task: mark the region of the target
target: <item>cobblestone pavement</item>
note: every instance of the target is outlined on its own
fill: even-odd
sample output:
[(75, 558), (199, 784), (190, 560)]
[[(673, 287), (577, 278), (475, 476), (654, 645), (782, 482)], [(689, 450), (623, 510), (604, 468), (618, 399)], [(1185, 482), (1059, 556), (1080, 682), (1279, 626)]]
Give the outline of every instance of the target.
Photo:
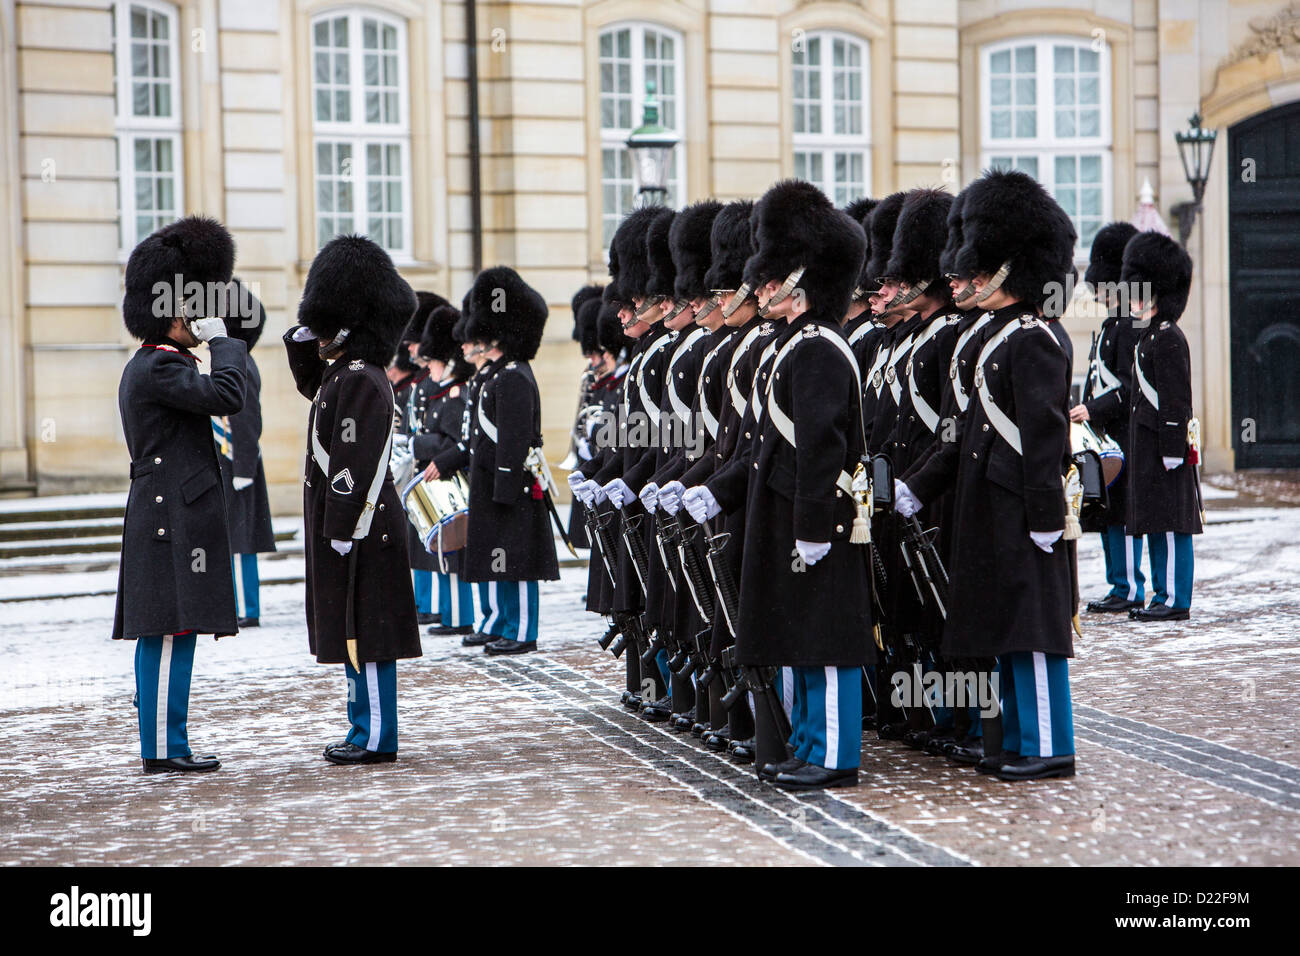
[[(303, 631), (301, 584), (264, 587), (262, 627), (233, 639), (199, 642), (189, 730), (196, 751), (220, 753), (225, 765), (219, 773), (189, 778), (139, 773), (129, 646), (109, 641), (112, 597), (0, 605), (0, 645), (12, 682), (0, 708), (12, 754), (0, 768), (0, 862), (9, 864), (538, 863), (950, 865), (975, 864), (1300, 864), (1300, 758), (1292, 731), (1300, 714), (1300, 509), (1237, 507), (1216, 499), (1210, 530), (1197, 541), (1197, 589), (1191, 624), (1156, 626), (1086, 616), (1072, 669), (1080, 773), (1074, 779), (1013, 786), (866, 735), (861, 787), (798, 797), (757, 784), (751, 771), (618, 707), (623, 665), (595, 648), (600, 622), (580, 610), (586, 572), (571, 570), (543, 588), (541, 652), (501, 661), (460, 647), (455, 639), (426, 637), (424, 658), (399, 665), (401, 755), (396, 765), (345, 769), (324, 763), (319, 750), (345, 730), (343, 674), (310, 660)], [(1084, 597), (1104, 592), (1100, 550), (1092, 535), (1080, 547)]]

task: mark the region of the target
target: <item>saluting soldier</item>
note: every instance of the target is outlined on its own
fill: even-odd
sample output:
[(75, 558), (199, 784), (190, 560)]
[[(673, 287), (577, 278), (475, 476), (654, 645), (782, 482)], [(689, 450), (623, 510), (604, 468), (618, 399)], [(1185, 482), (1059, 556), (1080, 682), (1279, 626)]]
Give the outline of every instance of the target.
[[(1107, 311), (1089, 358), (1089, 369), (1081, 403), (1070, 410), (1071, 422), (1086, 422), (1099, 434), (1114, 439), (1127, 459), (1130, 455), (1129, 424), (1133, 387), (1133, 363), (1135, 346), (1141, 334), (1124, 308), (1129, 299), (1119, 291), (1124, 247), (1138, 231), (1132, 224), (1120, 221), (1103, 226), (1094, 237), (1085, 279), (1093, 288), (1094, 297)], [(1088, 602), (1087, 609), (1093, 613), (1124, 612), (1145, 605), (1145, 578), (1141, 571), (1142, 539), (1126, 532), (1127, 468), (1109, 488), (1105, 525), (1100, 529), (1107, 581), (1112, 589), (1102, 600)]]
[(261, 449), (262, 417), (260, 398), (261, 376), (252, 351), (265, 326), (264, 306), (245, 284), (235, 277), (230, 284), (230, 315), (226, 323), (229, 335), (244, 342), (247, 349), (244, 404), (240, 412), (221, 419), (214, 416), (214, 428), (220, 428), (228, 434), (229, 457), (222, 455), (223, 472), (229, 467), (227, 494), (240, 630), (260, 625), (260, 580), (257, 554), (277, 551)]
[(335, 237), (319, 251), (309, 270), (298, 312), (298, 325), (283, 336), (297, 390), (311, 401), (304, 479), (304, 531), (306, 555), (306, 603), (309, 646), (320, 664), (343, 664), (348, 685), (349, 731), (343, 740), (325, 747), (324, 757), (333, 764), (354, 765), (395, 761), (398, 748), (396, 660), (421, 656), (421, 648), (405, 542), (407, 521), (389, 468), (395, 422), (394, 393), (385, 372), (403, 328), (416, 308), (416, 297), (382, 248), (363, 236)]
[[(213, 771), (221, 766), (216, 756), (193, 757), (187, 730), (189, 692), (197, 634), (232, 635), (237, 629), (226, 501), (210, 417), (238, 414), (244, 402), (247, 351), (243, 342), (228, 335), (221, 317), (204, 315), (198, 300), (215, 301), (215, 288), (230, 282), (235, 244), (224, 227), (212, 218), (186, 217), (150, 235), (133, 250), (126, 266), (123, 317), (128, 332), (142, 343), (124, 368), (118, 392), (119, 410), (131, 465), (112, 638), (135, 640), (135, 675), (141, 755), (144, 772)], [(194, 349), (200, 341), (209, 343), (210, 375), (200, 374)], [(190, 296), (195, 283), (205, 294)]]
[(1128, 484), (1127, 530), (1134, 536), (1146, 535), (1151, 565), (1152, 597), (1148, 607), (1131, 609), (1130, 618), (1145, 621), (1188, 620), (1193, 586), (1192, 536), (1203, 532), (1196, 450), (1191, 443), (1192, 399), (1190, 357), (1187, 342), (1178, 322), (1185, 309), (1191, 286), (1192, 262), (1186, 251), (1170, 238), (1154, 232), (1142, 232), (1125, 245), (1121, 282), (1130, 291), (1134, 322), (1142, 334), (1136, 347), (1129, 436), (1131, 456)]
[(1076, 770), (1067, 660), (1072, 654), (1072, 571), (1065, 533), (1064, 474), (1070, 454), (1068, 427), (1070, 360), (1050, 326), (1059, 317), (1046, 310), (1064, 299), (1076, 235), (1069, 218), (1038, 182), (1022, 172), (993, 170), (967, 188), (962, 211), (963, 245), (956, 258), (955, 272), (972, 276), (981, 304), (991, 312), (973, 377), (974, 394), (958, 428), (958, 441), (941, 443), (922, 467), (896, 482), (896, 509), (906, 517), (955, 484), (955, 539), (949, 608), (941, 650), (951, 659), (998, 657), (1002, 712), (1000, 749), (995, 753), (986, 727), (986, 754), (979, 767), (1009, 781), (1073, 775)]
[(545, 488), (528, 463), (530, 455), (541, 455), (541, 399), (530, 364), (539, 348), (548, 311), (545, 300), (510, 267), (492, 267), (478, 274), (466, 298), (466, 336), (487, 346), (483, 383), (476, 398), (471, 427), (467, 541), (461, 566), (466, 580), (486, 583), (492, 615), (484, 624), (481, 633), (493, 639), (484, 645), (487, 654), (521, 654), (537, 648), (540, 580), (558, 580), (559, 573), (550, 518), (544, 500)]

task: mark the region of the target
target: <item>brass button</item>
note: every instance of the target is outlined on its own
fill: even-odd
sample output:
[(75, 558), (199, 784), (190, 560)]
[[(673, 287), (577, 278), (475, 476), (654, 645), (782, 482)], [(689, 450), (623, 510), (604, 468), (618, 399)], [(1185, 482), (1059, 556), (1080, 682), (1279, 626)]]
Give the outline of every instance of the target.
[(323, 409), (326, 408), (326, 402), (322, 400), (319, 407)]
[(156, 496), (155, 500), (157, 504), (158, 503), (162, 503), (164, 499), (163, 498), (162, 496)]
[(387, 534), (383, 534), (381, 537), (381, 541), (385, 542), (387, 541), (389, 536)]
[(751, 433), (747, 431), (745, 434), (745, 438), (747, 439), (751, 438)]
[(844, 529), (842, 524), (837, 524), (835, 529), (837, 533), (842, 533)]
[(986, 423), (982, 425), (982, 430), (986, 432), (989, 430), (990, 425)]
[(163, 460), (159, 457), (155, 457), (154, 462), (156, 464), (160, 464)]
[(843, 494), (842, 490), (838, 489), (836, 491), (836, 497), (838, 498), (842, 498)]
[(756, 461), (753, 465), (753, 467), (756, 471), (758, 468), (758, 464)]
[(386, 507), (384, 503), (380, 503), (378, 506), (378, 511), (383, 512), (384, 511)]
[(998, 365), (995, 361), (995, 363), (991, 363), (991, 367), (993, 371), (997, 371), (998, 369)]
[(972, 459), (976, 459), (978, 458), (978, 454), (976, 452), (972, 452)]
[(157, 533), (160, 537), (161, 536), (165, 534), (165, 529), (163, 528), (159, 528), (158, 530), (157, 528)]

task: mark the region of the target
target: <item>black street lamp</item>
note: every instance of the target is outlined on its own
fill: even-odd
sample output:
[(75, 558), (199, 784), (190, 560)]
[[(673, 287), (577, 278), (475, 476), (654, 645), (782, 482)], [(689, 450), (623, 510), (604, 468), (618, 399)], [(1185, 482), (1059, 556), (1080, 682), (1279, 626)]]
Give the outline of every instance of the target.
[(1205, 129), (1201, 124), (1201, 116), (1198, 111), (1189, 120), (1189, 129), (1174, 133), (1187, 180), (1193, 191), (1194, 200), (1177, 204), (1171, 210), (1178, 220), (1180, 244), (1185, 247), (1196, 218), (1202, 207), (1202, 201), (1208, 177), (1215, 142), (1217, 138), (1217, 130)]
[(655, 84), (647, 81), (642, 124), (629, 135), (626, 144), (632, 156), (633, 174), (638, 206), (661, 205), (665, 203), (673, 160), (673, 151), (678, 142), (677, 135), (659, 123), (659, 106), (655, 96)]

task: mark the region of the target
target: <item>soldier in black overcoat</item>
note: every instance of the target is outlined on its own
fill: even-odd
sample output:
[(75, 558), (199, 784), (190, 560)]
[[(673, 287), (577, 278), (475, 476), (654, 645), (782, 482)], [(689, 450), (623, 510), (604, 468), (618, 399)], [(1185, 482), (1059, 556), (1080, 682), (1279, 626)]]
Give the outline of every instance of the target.
[(1187, 252), (1167, 236), (1145, 231), (1132, 238), (1124, 249), (1121, 284), (1130, 291), (1133, 317), (1142, 334), (1136, 346), (1130, 420), (1130, 454), (1126, 530), (1134, 536), (1146, 535), (1151, 565), (1152, 597), (1148, 607), (1130, 609), (1130, 618), (1146, 621), (1188, 620), (1193, 586), (1192, 536), (1204, 530), (1198, 468), (1200, 451), (1191, 441), (1193, 419), (1190, 356), (1186, 338), (1179, 325), (1190, 291), (1193, 264)]
[(395, 418), (393, 389), (385, 372), (401, 333), (416, 308), (416, 297), (382, 248), (363, 236), (335, 237), (319, 251), (309, 270), (298, 312), (298, 325), (283, 336), (297, 390), (311, 400), (304, 471), (304, 530), (306, 561), (306, 606), (309, 647), (321, 664), (343, 664), (348, 684), (349, 731), (343, 741), (327, 746), (323, 756), (332, 763), (349, 765), (392, 762), (398, 750), (396, 660), (421, 656), (421, 649), (406, 546), (406, 518), (389, 469)]
[[(227, 335), (220, 308), (233, 265), (234, 245), (229, 233), (215, 220), (188, 216), (150, 235), (133, 250), (126, 266), (123, 317), (128, 332), (142, 343), (124, 368), (117, 397), (131, 465), (112, 638), (136, 641), (135, 675), (141, 754), (144, 772), (216, 770), (221, 764), (214, 756), (194, 757), (188, 743), (187, 724), (190, 681), (197, 634), (230, 635), (237, 632), (227, 508), (211, 417), (235, 415), (244, 403), (247, 351), (243, 342)], [(210, 375), (200, 374), (194, 349), (202, 340), (209, 344)]]
[[(585, 284), (576, 291), (571, 300), (571, 311), (574, 319), (573, 340), (578, 343), (580, 351), (587, 364), (579, 379), (579, 392), (573, 427), (571, 431), (569, 452), (560, 467), (571, 471), (592, 456), (588, 421), (597, 403), (593, 402), (593, 392), (596, 381), (613, 368), (606, 368), (607, 359), (598, 346), (596, 321), (604, 286), (595, 284)], [(567, 533), (574, 548), (590, 548), (594, 545), (587, 537), (585, 514), (581, 502), (575, 498), (571, 506)], [(592, 308), (584, 309), (590, 303)]]
[[(230, 533), (236, 581), (236, 596), (240, 604), (239, 629), (260, 626), (260, 582), (257, 554), (276, 551), (267, 485), (260, 447), (262, 417), (260, 397), (262, 379), (252, 352), (265, 326), (265, 308), (245, 283), (236, 278), (230, 284), (227, 326), (229, 336), (245, 341), (247, 349), (244, 408), (221, 423), (229, 437), (230, 456), (221, 455), (223, 473), (228, 475), (227, 492), (230, 520)], [(214, 428), (220, 427), (214, 417)]]
[[(1097, 434), (1115, 440), (1126, 459), (1130, 454), (1129, 421), (1133, 383), (1133, 356), (1140, 333), (1127, 313), (1127, 297), (1120, 294), (1123, 248), (1138, 230), (1129, 222), (1117, 221), (1102, 227), (1093, 239), (1085, 280), (1092, 286), (1094, 298), (1107, 311), (1098, 333), (1094, 336), (1081, 403), (1070, 410), (1071, 422), (1087, 423)], [(1125, 532), (1127, 471), (1126, 467), (1107, 489), (1107, 506), (1098, 528), (1085, 525), (1084, 530), (1100, 530), (1109, 593), (1103, 599), (1088, 602), (1087, 609), (1093, 613), (1122, 612), (1145, 605), (1145, 578), (1141, 569), (1142, 539)]]
[(508, 267), (492, 267), (478, 274), (466, 298), (466, 333), (468, 338), (489, 344), (483, 382), (475, 401), (470, 440), (468, 537), (460, 568), (468, 581), (486, 583), (492, 614), (480, 632), (494, 639), (483, 646), (488, 654), (520, 654), (536, 648), (538, 629), (539, 581), (559, 579), (551, 521), (543, 496), (545, 488), (528, 463), (530, 455), (541, 455), (541, 398), (529, 363), (538, 352), (548, 311), (544, 298)]
[(1070, 452), (1068, 417), (1071, 361), (1050, 326), (1058, 317), (1047, 311), (1052, 302), (1061, 303), (1072, 264), (1075, 233), (1069, 218), (1039, 183), (1021, 172), (993, 170), (967, 188), (962, 211), (963, 245), (956, 258), (955, 272), (973, 276), (981, 304), (991, 312), (974, 372), (974, 395), (958, 424), (956, 441), (941, 443), (922, 467), (896, 482), (896, 509), (906, 517), (955, 486), (955, 542), (943, 652), (952, 659), (999, 657), (1003, 751), (987, 754), (980, 766), (1010, 781), (1074, 774), (1074, 741), (1068, 678), (1073, 607), (1072, 567), (1065, 532), (1064, 475)]

